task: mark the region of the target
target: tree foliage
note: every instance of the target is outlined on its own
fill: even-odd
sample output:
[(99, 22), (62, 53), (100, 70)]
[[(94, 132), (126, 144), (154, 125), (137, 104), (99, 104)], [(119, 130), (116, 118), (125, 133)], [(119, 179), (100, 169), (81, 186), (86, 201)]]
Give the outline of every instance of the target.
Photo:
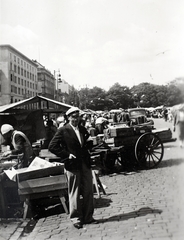
[(143, 107), (156, 107), (161, 105), (172, 106), (184, 102), (184, 78), (178, 78), (165, 85), (158, 85), (145, 82), (130, 88), (124, 85), (120, 85), (119, 83), (115, 83), (107, 92), (103, 89), (95, 86), (91, 89), (87, 88), (83, 88), (78, 91), (73, 87), (72, 87), (69, 95), (67, 99), (67, 103), (80, 107), (82, 109), (89, 108), (95, 110), (109, 110), (115, 108), (121, 108), (125, 109), (138, 106)]

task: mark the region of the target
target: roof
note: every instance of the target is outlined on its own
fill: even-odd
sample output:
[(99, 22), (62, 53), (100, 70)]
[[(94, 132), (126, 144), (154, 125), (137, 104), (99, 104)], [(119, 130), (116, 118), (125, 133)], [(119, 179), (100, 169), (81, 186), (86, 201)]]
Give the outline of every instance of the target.
[(146, 111), (146, 108), (130, 108), (128, 109), (129, 113), (131, 111), (142, 111), (142, 110)]
[(30, 97), (32, 98), (25, 99), (21, 101), (9, 104), (8, 104), (1, 106), (0, 107), (0, 113), (5, 113), (6, 111), (6, 113), (10, 110), (20, 108), (20, 107), (35, 103), (39, 103), (43, 101), (49, 103), (47, 104), (51, 103), (57, 105), (61, 111), (66, 111), (71, 107), (73, 106), (63, 103), (62, 103), (58, 101), (41, 96), (36, 96), (34, 97)]

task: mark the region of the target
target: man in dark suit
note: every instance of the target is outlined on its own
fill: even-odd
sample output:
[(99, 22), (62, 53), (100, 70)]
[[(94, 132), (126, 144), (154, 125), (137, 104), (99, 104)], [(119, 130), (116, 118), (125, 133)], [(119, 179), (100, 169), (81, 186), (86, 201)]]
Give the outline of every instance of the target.
[[(79, 109), (75, 107), (71, 107), (66, 113), (69, 123), (62, 127), (58, 129), (55, 135), (51, 141), (49, 145), (49, 151), (60, 157), (64, 161), (68, 182), (69, 205), (70, 211), (70, 218), (76, 228), (82, 228), (83, 224), (96, 223), (98, 222), (93, 218), (94, 207), (93, 198), (93, 188), (92, 173), (90, 165), (90, 155), (87, 147), (89, 134), (84, 126), (79, 125), (80, 116), (79, 115)], [(83, 204), (81, 204), (80, 199), (81, 194), (83, 198)]]

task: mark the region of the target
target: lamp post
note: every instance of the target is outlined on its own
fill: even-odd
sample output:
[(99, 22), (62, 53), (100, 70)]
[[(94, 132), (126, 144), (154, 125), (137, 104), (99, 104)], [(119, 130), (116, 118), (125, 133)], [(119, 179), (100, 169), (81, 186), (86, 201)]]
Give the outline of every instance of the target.
[(59, 88), (58, 87), (58, 83), (62, 82), (61, 78), (60, 69), (58, 71), (54, 70), (54, 78), (56, 82), (55, 83), (55, 88), (56, 92), (55, 96), (56, 100), (59, 100), (59, 96), (58, 92), (59, 94), (58, 90)]

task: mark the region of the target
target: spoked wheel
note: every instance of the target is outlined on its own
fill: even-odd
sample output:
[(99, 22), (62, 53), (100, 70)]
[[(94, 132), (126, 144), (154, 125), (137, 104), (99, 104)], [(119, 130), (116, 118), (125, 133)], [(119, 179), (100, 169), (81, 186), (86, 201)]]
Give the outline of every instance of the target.
[(157, 135), (152, 133), (146, 133), (142, 135), (138, 138), (138, 139), (135, 146), (135, 155), (136, 159), (140, 165), (142, 167), (145, 169), (150, 169), (156, 167), (161, 161), (163, 157), (164, 151), (163, 143)]

